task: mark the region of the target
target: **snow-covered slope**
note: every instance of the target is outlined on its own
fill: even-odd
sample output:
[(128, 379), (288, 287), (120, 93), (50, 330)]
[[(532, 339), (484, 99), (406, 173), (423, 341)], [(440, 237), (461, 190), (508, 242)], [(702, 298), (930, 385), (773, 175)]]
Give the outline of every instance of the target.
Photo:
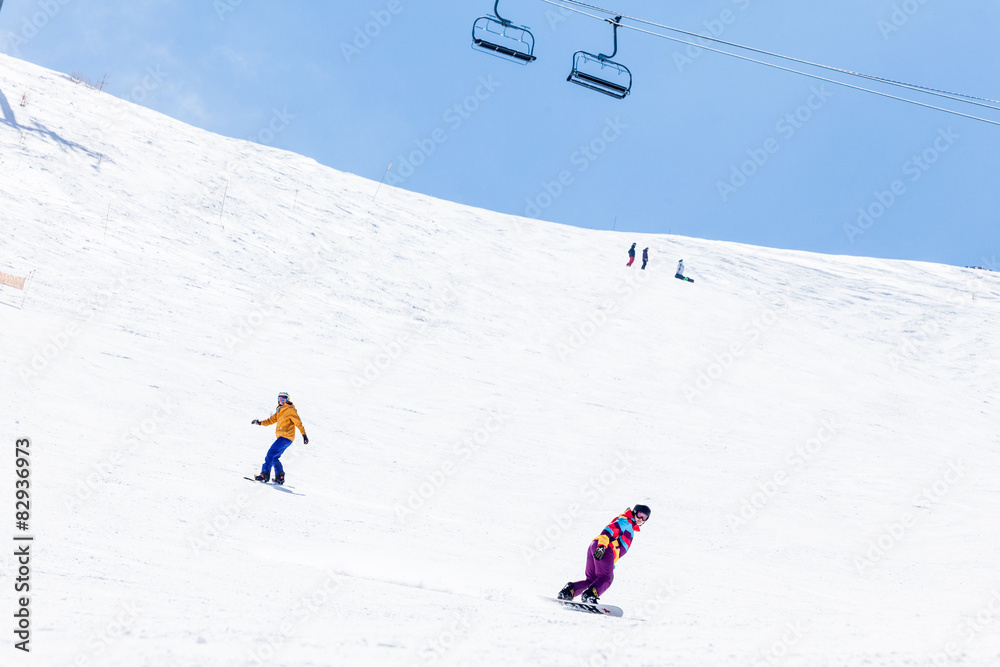
[[(800, 665), (995, 664), (1000, 658), (998, 383), (1000, 283), (996, 274), (938, 265), (816, 255), (686, 238), (592, 231), (503, 216), (413, 194), (379, 185), (264, 146), (210, 135), (17, 60), (0, 56), (0, 272), (35, 275), (22, 310), (20, 291), (0, 287), (0, 372), (6, 539), (14, 544), (15, 440), (31, 438), (31, 664), (36, 665)], [(540, 599), (582, 575), (585, 547), (609, 520), (637, 501), (654, 510), (603, 599), (626, 609), (622, 620), (566, 612)], [(264, 487), (241, 479), (257, 470), (275, 432), (249, 423), (271, 413), (277, 391), (289, 391), (311, 438), (286, 452), (287, 488)], [(1, 562), (0, 610), (9, 620), (18, 608), (12, 545)], [(650, 267), (625, 267), (625, 249), (650, 247)], [(672, 278), (682, 257), (695, 284)], [(3, 653), (23, 662), (9, 631)]]

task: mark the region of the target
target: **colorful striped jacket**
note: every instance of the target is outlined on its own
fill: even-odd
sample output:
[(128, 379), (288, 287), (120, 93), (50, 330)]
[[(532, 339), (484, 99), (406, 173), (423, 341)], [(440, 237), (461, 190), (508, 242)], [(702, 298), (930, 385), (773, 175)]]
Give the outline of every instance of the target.
[(614, 553), (615, 562), (629, 550), (635, 533), (641, 531), (632, 513), (632, 509), (628, 508), (607, 526), (596, 539), (599, 545), (606, 548), (610, 546)]

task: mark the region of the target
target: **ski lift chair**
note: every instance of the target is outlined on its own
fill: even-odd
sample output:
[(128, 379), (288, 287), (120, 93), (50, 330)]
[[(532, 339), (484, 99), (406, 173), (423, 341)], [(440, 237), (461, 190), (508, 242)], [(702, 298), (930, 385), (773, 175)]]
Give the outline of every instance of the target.
[(574, 54), (572, 71), (567, 78), (568, 81), (602, 93), (621, 100), (630, 93), (632, 82), (632, 76), (630, 70), (625, 66), (611, 59), (617, 54), (617, 28), (622, 17), (618, 16), (614, 20), (607, 19), (614, 27), (614, 50), (610, 56), (603, 54), (596, 55), (583, 51), (578, 51)]
[(523, 65), (534, 61), (537, 57), (533, 55), (534, 43), (534, 37), (527, 27), (514, 25), (511, 21), (500, 17), (498, 13), (499, 0), (495, 1), (494, 16), (482, 16), (474, 21), (472, 33), (474, 49), (478, 49)]

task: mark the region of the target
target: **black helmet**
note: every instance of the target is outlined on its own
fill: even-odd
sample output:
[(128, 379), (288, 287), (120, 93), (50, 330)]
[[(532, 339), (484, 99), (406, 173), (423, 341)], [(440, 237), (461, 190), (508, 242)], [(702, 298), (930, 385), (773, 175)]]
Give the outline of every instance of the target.
[(641, 504), (636, 504), (632, 510), (633, 516), (636, 516), (641, 513), (649, 517), (651, 513), (650, 509), (647, 505)]

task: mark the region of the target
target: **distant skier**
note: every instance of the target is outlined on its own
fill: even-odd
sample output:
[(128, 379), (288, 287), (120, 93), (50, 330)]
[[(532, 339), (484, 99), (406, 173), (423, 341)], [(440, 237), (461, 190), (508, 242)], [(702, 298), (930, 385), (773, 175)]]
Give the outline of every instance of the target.
[(643, 249), (642, 260), (642, 265), (640, 269), (645, 270), (648, 260), (648, 247), (647, 247)]
[(275, 470), (275, 483), (281, 485), (285, 479), (283, 467), (280, 461), (280, 456), (294, 442), (296, 426), (303, 435), (303, 443), (307, 445), (309, 441), (296, 409), (286, 393), (282, 392), (278, 396), (278, 404), (275, 413), (263, 421), (255, 419), (250, 423), (265, 426), (276, 424), (276, 432), (277, 438), (268, 451), (260, 474), (255, 476), (255, 480), (263, 482), (269, 482), (272, 466)]
[(675, 278), (689, 282), (695, 282), (691, 278), (684, 276), (684, 261), (685, 260), (681, 259), (678, 264), (676, 273)]
[(627, 266), (631, 266), (635, 259), (635, 253), (636, 243), (633, 243), (628, 251), (629, 259)]
[[(650, 508), (642, 504), (637, 504), (614, 519), (589, 546), (585, 571), (585, 580), (567, 583), (556, 597), (561, 600), (571, 600), (580, 593), (583, 602), (597, 604), (599, 597), (612, 585), (616, 561), (628, 552), (634, 536), (650, 517)], [(609, 548), (612, 553), (607, 555)]]

